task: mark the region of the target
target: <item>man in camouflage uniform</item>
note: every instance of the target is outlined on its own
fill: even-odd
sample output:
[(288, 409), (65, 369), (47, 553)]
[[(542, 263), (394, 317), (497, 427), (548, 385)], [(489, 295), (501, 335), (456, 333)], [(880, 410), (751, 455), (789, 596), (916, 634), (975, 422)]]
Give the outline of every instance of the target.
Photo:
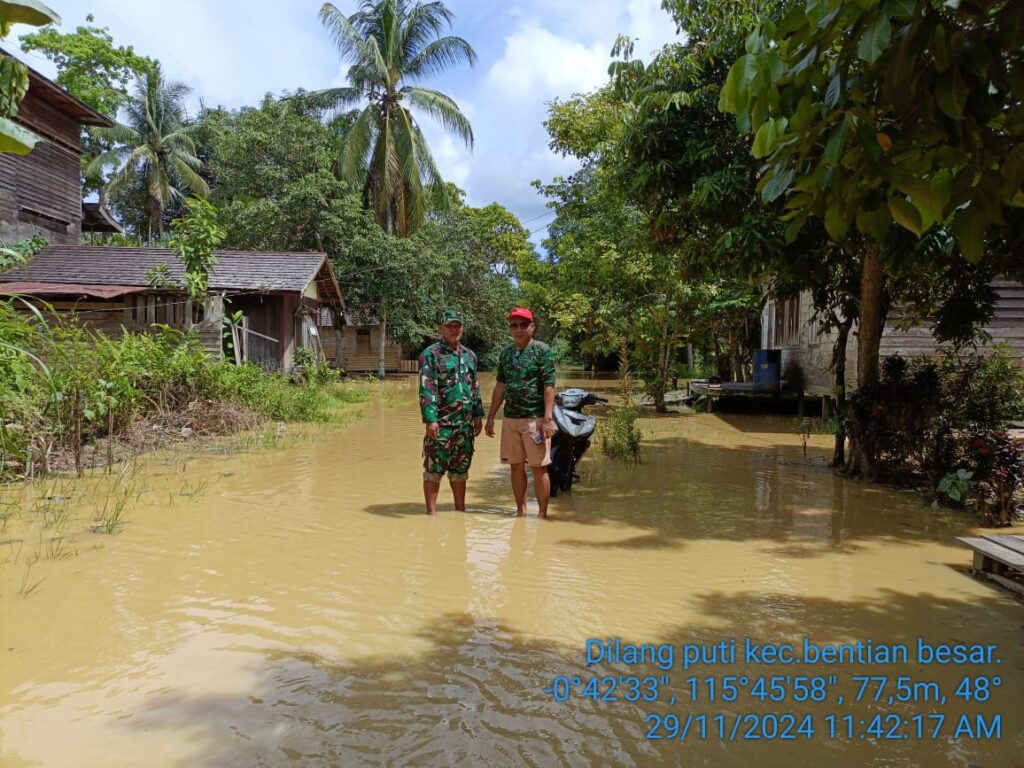
[(460, 343), (464, 327), (462, 313), (448, 308), (441, 314), (439, 327), (442, 340), (429, 346), (419, 357), (420, 377), (420, 400), (422, 419), (426, 426), (423, 451), (424, 461), (424, 493), (427, 514), (434, 515), (442, 476), (447, 473), (454, 497), (456, 511), (465, 511), (466, 481), (473, 454), (475, 437), (481, 432), (483, 412), (477, 377), (477, 359), (474, 353)]
[(529, 464), (534, 478), (534, 485), (538, 503), (539, 517), (546, 518), (550, 491), (550, 479), (547, 468), (551, 461), (551, 438), (555, 431), (553, 412), (555, 392), (555, 367), (553, 354), (547, 345), (533, 338), (535, 327), (533, 316), (529, 309), (518, 307), (509, 312), (509, 327), (514, 343), (506, 347), (500, 354), (495, 385), (485, 429), (488, 436), (494, 437), (494, 417), (504, 400), (500, 451), (502, 463), (510, 464), (512, 485), (518, 516), (526, 515), (527, 476), (524, 465)]

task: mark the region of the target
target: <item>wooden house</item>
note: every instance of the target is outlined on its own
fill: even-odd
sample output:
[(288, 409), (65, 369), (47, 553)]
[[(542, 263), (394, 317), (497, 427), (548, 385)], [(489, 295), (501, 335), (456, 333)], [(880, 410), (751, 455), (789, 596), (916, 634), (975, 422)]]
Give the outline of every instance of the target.
[(0, 154), (0, 240), (13, 243), (38, 234), (51, 243), (72, 244), (79, 242), (83, 215), (81, 195), (81, 134), (83, 126), (111, 126), (111, 121), (33, 69), (29, 68), (29, 89), (13, 121), (42, 137), (28, 155)]
[[(836, 334), (824, 332), (815, 316), (810, 294), (805, 292), (796, 297), (782, 301), (769, 300), (762, 311), (762, 348), (781, 350), (781, 371), (783, 380), (798, 374), (805, 382), (804, 390), (809, 394), (831, 395), (834, 389), (830, 367)], [(1000, 279), (993, 284), (998, 296), (994, 315), (985, 330), (991, 337), (991, 343), (1006, 343), (1018, 357), (1024, 358), (1024, 284)], [(929, 327), (919, 326), (903, 329), (898, 327), (898, 312), (892, 311), (887, 321), (880, 343), (880, 356), (884, 358), (892, 355), (911, 356), (936, 355), (938, 348)], [(857, 339), (855, 325), (848, 338), (846, 374), (848, 387), (855, 388), (857, 380)], [(978, 351), (986, 351), (983, 345)]]
[(183, 264), (175, 250), (158, 248), (122, 248), (74, 245), (50, 245), (25, 264), (0, 275), (0, 294), (29, 296), (59, 315), (74, 314), (83, 326), (114, 335), (127, 331), (148, 331), (159, 323), (174, 328), (208, 330), (209, 350), (219, 355), (223, 316), (241, 312), (240, 336), (241, 358), (269, 369), (291, 370), (296, 348), (308, 348), (321, 355), (325, 352), (318, 322), (324, 308), (343, 307), (342, 295), (326, 254), (219, 250), (208, 280), (211, 296), (223, 296), (222, 313), (217, 300), (206, 311), (188, 301), (182, 286)]
[[(379, 369), (379, 323), (369, 314), (352, 311), (344, 311), (341, 337), (344, 347), (343, 355), (338, 356), (337, 347), (339, 334), (335, 332), (334, 318), (330, 310), (324, 309), (320, 319), (321, 336), (326, 359), (331, 362), (341, 359), (340, 365), (349, 373), (376, 373)], [(418, 371), (417, 355), (404, 345), (387, 338), (385, 345), (385, 372), (397, 372), (414, 373)]]

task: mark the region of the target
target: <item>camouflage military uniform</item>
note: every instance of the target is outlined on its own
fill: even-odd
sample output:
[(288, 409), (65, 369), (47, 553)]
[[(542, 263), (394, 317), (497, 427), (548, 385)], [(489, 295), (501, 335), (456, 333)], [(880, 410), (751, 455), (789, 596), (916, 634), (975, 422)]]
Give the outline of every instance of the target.
[(451, 481), (466, 480), (474, 449), (474, 419), (482, 417), (484, 413), (477, 378), (477, 359), (474, 353), (460, 344), (456, 350), (442, 341), (429, 346), (419, 357), (420, 377), (420, 401), (423, 423), (437, 422), (439, 426), (439, 439), (424, 438), (424, 480), (439, 482), (446, 472)]
[(505, 384), (504, 395), (505, 404), (503, 413), (506, 418), (532, 418), (544, 415), (544, 394), (545, 386), (555, 386), (555, 366), (553, 353), (545, 343), (533, 339), (523, 350), (518, 350), (514, 344), (504, 348), (500, 355), (497, 373), (497, 382)]

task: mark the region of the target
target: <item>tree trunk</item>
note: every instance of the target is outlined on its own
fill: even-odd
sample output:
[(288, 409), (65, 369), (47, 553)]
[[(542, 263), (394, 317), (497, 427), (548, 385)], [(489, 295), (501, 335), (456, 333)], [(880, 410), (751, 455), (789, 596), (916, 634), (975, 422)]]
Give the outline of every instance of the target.
[(342, 309), (336, 308), (332, 310), (335, 339), (336, 344), (335, 351), (335, 367), (339, 370), (344, 371), (347, 366), (346, 354), (344, 340), (344, 315)]
[(657, 367), (652, 394), (654, 399), (656, 413), (668, 413), (665, 401), (668, 377), (668, 370), (671, 358), (671, 350), (673, 346), (673, 339), (674, 335), (671, 331), (671, 325), (668, 312), (666, 311), (660, 334), (657, 356)]
[(849, 333), (852, 323), (852, 318), (847, 318), (840, 322), (836, 323), (837, 335), (833, 350), (832, 369), (836, 399), (835, 418), (837, 423), (833, 455), (830, 463), (830, 467), (841, 467), (845, 465), (845, 447), (846, 437), (845, 420), (846, 398), (846, 366), (848, 339)]
[(620, 389), (622, 397), (622, 405), (628, 405), (632, 403), (632, 396), (630, 382), (629, 358), (628, 353), (628, 345), (626, 337), (622, 336), (619, 341), (619, 371)]
[(387, 336), (386, 333), (386, 313), (382, 305), (379, 320), (379, 338), (378, 361), (378, 377), (382, 379), (386, 376), (385, 363), (385, 349)]
[(150, 240), (159, 239), (163, 239), (163, 208), (160, 202), (157, 198), (151, 196), (150, 201)]
[[(881, 245), (873, 240), (867, 243), (863, 255), (858, 326), (858, 390), (873, 387), (878, 383), (880, 366), (879, 355), (880, 342), (886, 314), (884, 278), (881, 257)], [(850, 452), (847, 468), (850, 473), (872, 480), (876, 474), (876, 448), (867, 436), (867, 424), (859, 424), (854, 421), (852, 430)]]

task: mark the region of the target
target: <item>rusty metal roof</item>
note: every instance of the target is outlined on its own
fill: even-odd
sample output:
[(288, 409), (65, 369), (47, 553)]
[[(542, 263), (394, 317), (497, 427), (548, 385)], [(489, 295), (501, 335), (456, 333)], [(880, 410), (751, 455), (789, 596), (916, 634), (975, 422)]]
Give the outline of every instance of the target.
[[(74, 245), (49, 245), (27, 263), (0, 275), (0, 284), (16, 282), (71, 284), (82, 286), (134, 286), (151, 290), (150, 275), (166, 264), (166, 279), (173, 284), (181, 284), (185, 266), (175, 250), (164, 248), (126, 248)], [(326, 254), (319, 252), (274, 252), (219, 250), (214, 252), (218, 260), (208, 276), (210, 290), (266, 292), (303, 292), (313, 281), (317, 282), (322, 299), (329, 303), (343, 303), (340, 291)]]
[(78, 296), (109, 299), (128, 294), (146, 291), (146, 287), (118, 285), (87, 285), (68, 283), (54, 283), (15, 281), (11, 282), (0, 282), (0, 294), (7, 295), (56, 296)]

